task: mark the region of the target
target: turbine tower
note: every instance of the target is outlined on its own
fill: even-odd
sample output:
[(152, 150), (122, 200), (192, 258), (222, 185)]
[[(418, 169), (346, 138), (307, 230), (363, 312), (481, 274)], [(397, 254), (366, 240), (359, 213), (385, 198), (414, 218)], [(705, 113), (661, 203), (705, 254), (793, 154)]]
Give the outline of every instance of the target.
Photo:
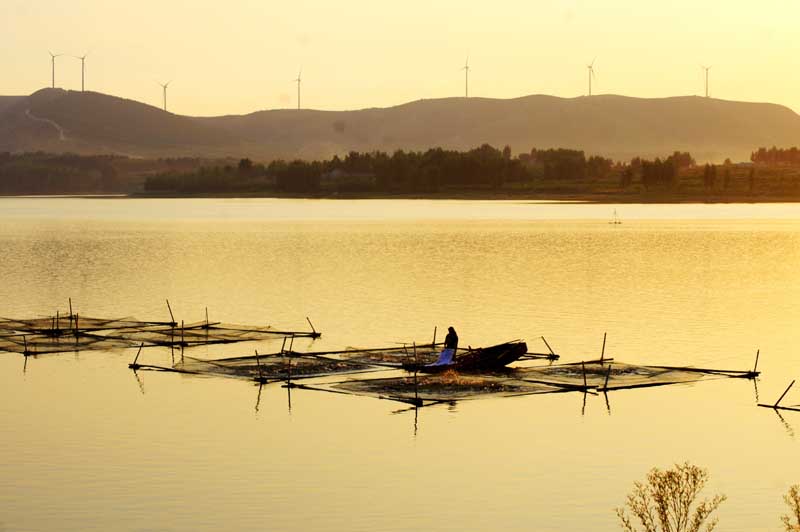
[(166, 82), (168, 83), (163, 84), (159, 83), (163, 90), (163, 108), (166, 113), (167, 109), (167, 88), (171, 82), (171, 81)]
[(469, 63), (469, 56), (467, 56), (466, 60), (465, 65), (462, 69), (465, 73), (465, 98), (469, 98), (469, 68), (470, 70)]
[(75, 58), (80, 60), (81, 62), (81, 92), (85, 92), (85, 60), (88, 55), (89, 54), (85, 54), (82, 56), (74, 56)]
[(298, 74), (297, 78), (293, 81), (297, 83), (297, 109), (300, 110), (301, 108), (301, 79), (302, 69), (301, 69)]
[(596, 58), (590, 63), (592, 64), (587, 65), (589, 82), (589, 90), (588, 95), (591, 96), (592, 94), (592, 82), (593, 78), (596, 78), (594, 70), (594, 64), (596, 60)]
[(55, 57), (59, 57), (64, 54), (53, 54), (52, 52), (48, 51), (51, 57), (51, 66), (52, 84), (52, 88), (55, 88)]
[(709, 66), (701, 66), (705, 71), (705, 97), (708, 98), (709, 96), (709, 85), (708, 81), (709, 75), (709, 70), (713, 67)]

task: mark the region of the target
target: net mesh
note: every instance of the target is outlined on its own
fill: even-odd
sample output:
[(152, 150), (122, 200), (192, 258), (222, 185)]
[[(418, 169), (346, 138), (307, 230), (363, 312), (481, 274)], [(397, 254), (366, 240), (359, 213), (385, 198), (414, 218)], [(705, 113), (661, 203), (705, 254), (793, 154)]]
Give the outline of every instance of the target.
[(153, 321), (143, 321), (132, 318), (109, 319), (58, 313), (52, 316), (28, 319), (0, 319), (0, 351), (12, 352), (31, 355), (89, 350), (104, 350), (116, 348), (133, 347), (142, 345), (146, 347), (157, 346), (189, 347), (203, 345), (256, 341), (279, 337), (315, 338), (321, 335), (317, 332), (282, 330), (267, 326), (253, 326), (204, 321), (189, 324)]

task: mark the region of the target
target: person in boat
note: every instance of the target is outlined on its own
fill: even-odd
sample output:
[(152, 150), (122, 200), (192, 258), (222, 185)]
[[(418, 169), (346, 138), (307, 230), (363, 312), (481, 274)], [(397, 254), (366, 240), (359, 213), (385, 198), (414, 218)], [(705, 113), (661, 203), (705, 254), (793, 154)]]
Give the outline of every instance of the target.
[(458, 345), (458, 336), (454, 328), (451, 325), (448, 329), (448, 333), (445, 338), (444, 344), (444, 348), (440, 354), (438, 360), (433, 364), (434, 366), (447, 365), (454, 363)]

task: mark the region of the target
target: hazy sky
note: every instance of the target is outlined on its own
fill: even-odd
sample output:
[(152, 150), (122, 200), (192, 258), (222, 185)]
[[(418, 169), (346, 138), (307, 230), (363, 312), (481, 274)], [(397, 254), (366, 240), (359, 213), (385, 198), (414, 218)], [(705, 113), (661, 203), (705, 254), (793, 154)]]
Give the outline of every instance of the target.
[[(303, 68), (303, 107), (332, 110), (394, 105), (417, 99), (463, 95), (465, 56), (470, 56), (470, 95), (503, 98), (540, 93), (569, 97), (587, 94), (587, 65), (595, 56), (597, 78), (592, 92), (654, 97), (704, 93), (701, 64), (711, 64), (710, 95), (726, 99), (775, 102), (800, 110), (800, 0), (699, 0), (491, 1), (439, 0), (392, 2), (353, 0), (263, 0), (123, 1), (107, 0), (0, 0), (0, 73), (0, 94), (27, 94), (50, 84), (50, 51), (74, 55), (90, 54), (87, 60), (87, 88), (160, 106), (161, 90), (156, 81), (173, 80), (169, 90), (170, 110), (181, 114), (204, 115), (237, 114), (262, 109), (297, 106), (294, 79)], [(56, 59), (56, 86), (80, 89), (80, 61), (66, 56)]]

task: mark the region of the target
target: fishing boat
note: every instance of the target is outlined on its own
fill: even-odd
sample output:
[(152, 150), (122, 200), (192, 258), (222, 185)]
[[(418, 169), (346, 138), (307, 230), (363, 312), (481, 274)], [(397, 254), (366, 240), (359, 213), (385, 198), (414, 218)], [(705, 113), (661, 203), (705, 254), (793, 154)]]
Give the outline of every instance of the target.
[(431, 373), (439, 372), (451, 369), (470, 372), (495, 370), (504, 367), (520, 358), (527, 353), (527, 344), (522, 341), (513, 341), (482, 348), (472, 349), (458, 354), (453, 362), (449, 364), (428, 364), (406, 363), (402, 365), (404, 370)]

